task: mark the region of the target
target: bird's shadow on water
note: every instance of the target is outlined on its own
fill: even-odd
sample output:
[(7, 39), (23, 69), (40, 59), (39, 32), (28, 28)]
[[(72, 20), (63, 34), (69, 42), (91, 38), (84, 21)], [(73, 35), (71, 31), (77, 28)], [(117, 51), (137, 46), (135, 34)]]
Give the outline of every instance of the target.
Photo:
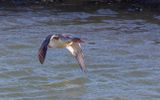
[(62, 97), (66, 95), (67, 97), (72, 98), (76, 97), (81, 98), (81, 96), (85, 94), (87, 91), (87, 84), (89, 81), (89, 79), (84, 76), (80, 77), (77, 77), (65, 79), (53, 82), (49, 82), (49, 83), (43, 85), (43, 89), (45, 89), (53, 91), (57, 93), (57, 92), (61, 92), (61, 95)]
[[(48, 82), (45, 84), (42, 85), (46, 88), (54, 88), (58, 89), (58, 88), (60, 89), (65, 88), (69, 86), (74, 87), (74, 86), (77, 87), (84, 87), (86, 83), (87, 84), (90, 80), (89, 79), (88, 73), (89, 74), (88, 72), (82, 72), (81, 70), (75, 71), (76, 70), (72, 71), (74, 70), (67, 72), (63, 70), (62, 72), (61, 67), (58, 72), (58, 73), (53, 76), (49, 76), (53, 74), (49, 74), (47, 75), (48, 79)], [(53, 73), (51, 72), (50, 72), (51, 70), (48, 72), (51, 73)], [(54, 70), (53, 72), (54, 73)]]
[(55, 84), (60, 84), (58, 85), (63, 86), (70, 84), (81, 85), (85, 85), (83, 84), (88, 83), (86, 82), (90, 80), (89, 79), (85, 77), (74, 77), (76, 78), (69, 79), (65, 79), (58, 81), (52, 82), (48, 82), (50, 83), (43, 85), (46, 86), (52, 86), (50, 87), (54, 86), (53, 87), (57, 85)]

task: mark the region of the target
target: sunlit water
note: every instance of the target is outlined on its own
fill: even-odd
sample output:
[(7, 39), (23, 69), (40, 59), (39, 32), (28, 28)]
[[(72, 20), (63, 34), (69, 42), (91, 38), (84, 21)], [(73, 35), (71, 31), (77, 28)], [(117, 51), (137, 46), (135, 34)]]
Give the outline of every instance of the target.
[[(138, 13), (134, 12), (130, 13), (126, 11), (116, 11), (109, 9), (99, 9), (92, 11), (83, 11), (79, 12), (54, 10), (40, 10), (27, 9), (23, 10), (16, 10), (12, 11), (8, 10), (1, 10), (0, 13), (0, 100), (160, 100), (160, 19), (159, 15), (149, 12), (142, 12)], [(42, 66), (37, 59), (37, 53), (40, 46), (45, 37), (49, 34), (54, 34), (56, 33), (63, 33), (75, 35), (81, 37), (85, 42), (82, 46), (84, 51), (86, 64), (88, 71), (86, 75), (81, 71), (76, 61), (66, 49), (49, 49), (45, 62)]]

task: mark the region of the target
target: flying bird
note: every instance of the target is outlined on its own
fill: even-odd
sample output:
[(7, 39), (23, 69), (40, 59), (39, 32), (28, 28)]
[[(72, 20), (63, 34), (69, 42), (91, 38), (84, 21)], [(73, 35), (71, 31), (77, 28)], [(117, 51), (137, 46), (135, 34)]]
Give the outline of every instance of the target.
[(41, 64), (43, 64), (44, 63), (47, 52), (47, 49), (50, 48), (65, 48), (69, 50), (72, 55), (76, 58), (82, 71), (85, 72), (86, 72), (86, 67), (84, 61), (84, 57), (81, 47), (81, 43), (85, 42), (83, 41), (79, 38), (75, 37), (70, 36), (72, 35), (62, 34), (51, 34), (53, 35), (48, 35), (42, 43), (40, 49), (39, 47), (38, 57)]

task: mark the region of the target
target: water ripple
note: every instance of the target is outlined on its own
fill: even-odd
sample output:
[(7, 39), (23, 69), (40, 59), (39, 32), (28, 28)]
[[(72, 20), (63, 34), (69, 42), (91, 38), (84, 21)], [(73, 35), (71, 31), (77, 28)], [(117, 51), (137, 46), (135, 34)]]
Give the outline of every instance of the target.
[[(107, 8), (103, 9), (98, 9), (94, 11), (68, 12), (49, 10), (43, 10), (39, 11), (35, 10), (9, 11), (0, 11), (0, 18), (1, 22), (0, 33), (0, 45), (1, 49), (0, 54), (0, 99), (5, 100), (46, 100), (53, 100), (53, 98), (59, 100), (87, 100), (160, 100), (160, 87), (159, 83), (160, 71), (159, 64), (160, 66), (160, 55), (159, 53), (160, 49), (159, 45), (160, 35), (160, 25), (154, 20), (158, 21), (158, 16), (150, 15), (146, 12), (141, 12), (144, 14), (134, 13), (135, 15), (116, 10), (112, 10)], [(49, 34), (53, 34), (55, 33), (63, 33), (77, 35), (86, 41), (82, 46), (85, 56), (86, 66), (88, 67), (88, 71), (86, 75), (81, 71), (76, 61), (67, 50), (53, 49), (48, 49), (48, 51), (45, 62), (43, 65), (39, 63), (37, 56), (38, 50), (44, 38)]]

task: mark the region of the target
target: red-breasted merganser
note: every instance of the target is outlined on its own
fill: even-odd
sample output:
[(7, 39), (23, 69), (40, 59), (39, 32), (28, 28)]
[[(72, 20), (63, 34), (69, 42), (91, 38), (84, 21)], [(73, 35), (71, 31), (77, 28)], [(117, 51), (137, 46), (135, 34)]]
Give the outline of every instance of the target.
[(86, 67), (84, 61), (84, 57), (81, 47), (81, 43), (83, 42), (80, 38), (74, 37), (70, 36), (72, 35), (62, 34), (56, 34), (52, 35), (48, 35), (45, 39), (41, 45), (41, 46), (38, 53), (38, 57), (41, 64), (45, 63), (44, 62), (48, 47), (49, 48), (64, 48), (68, 49), (71, 53), (77, 60), (79, 64), (81, 69), (82, 69), (82, 71), (86, 72)]

